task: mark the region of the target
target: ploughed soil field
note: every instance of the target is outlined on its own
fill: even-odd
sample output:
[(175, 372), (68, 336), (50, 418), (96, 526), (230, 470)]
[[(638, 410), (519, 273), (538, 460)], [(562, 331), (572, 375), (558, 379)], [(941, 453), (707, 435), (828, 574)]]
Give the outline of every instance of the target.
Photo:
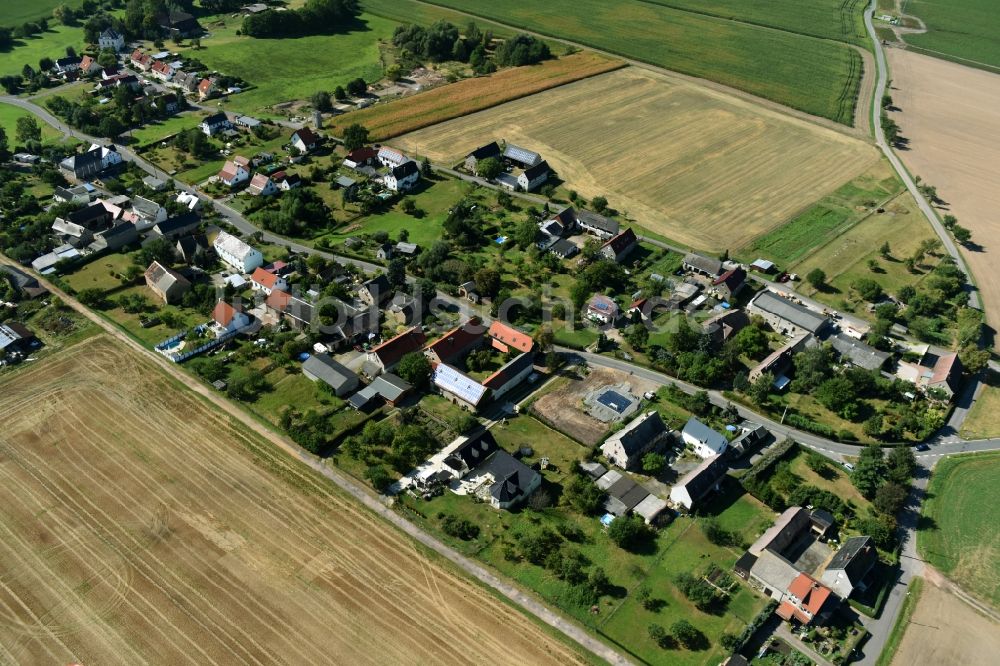
[(996, 330), (1000, 330), (1000, 272), (996, 267), (1000, 243), (1000, 183), (997, 179), (997, 169), (1000, 159), (1000, 75), (900, 49), (888, 49), (888, 55), (892, 73), (892, 99), (898, 110), (889, 113), (899, 125), (908, 145), (899, 154), (909, 171), (937, 189), (938, 196), (946, 202), (940, 212), (956, 215), (960, 225), (971, 229), (973, 246), (965, 255), (980, 291), (988, 323)]
[(456, 164), (479, 145), (502, 139), (541, 153), (566, 185), (586, 198), (605, 196), (612, 207), (629, 215), (642, 227), (680, 243), (711, 251), (740, 247), (781, 224), (874, 164), (878, 158), (875, 148), (859, 140), (706, 87), (632, 66), (569, 84), (400, 136), (390, 143), (409, 153), (428, 156), (433, 162)]
[(318, 664), (577, 663), (580, 657), (525, 617), (468, 580), (424, 555), (411, 541), (341, 495), (332, 485), (252, 434), (243, 431), (145, 359), (105, 337), (96, 337), (5, 377), (0, 392), (0, 663)]

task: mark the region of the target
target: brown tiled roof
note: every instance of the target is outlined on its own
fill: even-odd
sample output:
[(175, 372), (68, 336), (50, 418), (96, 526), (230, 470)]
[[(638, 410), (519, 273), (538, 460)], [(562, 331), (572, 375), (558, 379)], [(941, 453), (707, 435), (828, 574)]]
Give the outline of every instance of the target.
[(426, 339), (420, 327), (413, 327), (370, 350), (371, 352), (381, 360), (384, 367), (394, 366), (406, 354), (419, 350), (424, 344)]

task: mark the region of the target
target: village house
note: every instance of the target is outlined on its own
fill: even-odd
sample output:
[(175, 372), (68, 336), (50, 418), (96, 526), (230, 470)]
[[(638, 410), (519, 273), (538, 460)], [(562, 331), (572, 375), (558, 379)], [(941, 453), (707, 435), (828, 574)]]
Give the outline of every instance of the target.
[(255, 269), (263, 264), (263, 256), (259, 251), (226, 232), (221, 230), (212, 245), (220, 259), (235, 269), (243, 273), (250, 273)]
[(345, 167), (353, 170), (365, 166), (371, 166), (377, 162), (378, 151), (370, 147), (362, 147), (350, 151), (341, 164)]
[(476, 291), (475, 282), (470, 280), (464, 283), (459, 286), (459, 295), (474, 303), (478, 303), (482, 300)]
[(89, 55), (85, 55), (81, 59), (79, 70), (82, 74), (87, 75), (98, 72), (102, 69), (95, 59)]
[(526, 192), (532, 192), (541, 185), (548, 179), (550, 173), (550, 169), (547, 162), (543, 161), (536, 165), (528, 168), (518, 175), (516, 181), (517, 187)]
[(177, 10), (168, 10), (157, 17), (158, 25), (173, 37), (191, 37), (201, 35), (203, 30), (195, 17), (188, 12)]
[(146, 270), (144, 276), (147, 287), (161, 300), (168, 305), (177, 303), (191, 287), (190, 282), (179, 273), (161, 264), (155, 260)]
[(154, 62), (151, 56), (142, 52), (141, 50), (137, 49), (131, 53), (129, 61), (132, 66), (140, 71), (145, 72), (150, 70)]
[(302, 370), (304, 375), (312, 381), (321, 381), (328, 385), (337, 397), (341, 397), (354, 390), (359, 386), (360, 382), (358, 375), (326, 354), (313, 354), (303, 363)]
[(0, 325), (0, 356), (12, 353), (25, 354), (29, 353), (32, 349), (38, 346), (37, 338), (33, 332), (21, 323), (13, 321), (9, 321)]
[(384, 146), (379, 149), (377, 155), (377, 159), (380, 164), (385, 167), (391, 168), (399, 166), (411, 160), (401, 152), (391, 148)]
[(287, 322), (294, 330), (301, 330), (308, 328), (312, 323), (314, 311), (312, 304), (305, 300), (278, 289), (272, 289), (265, 302), (265, 309), (272, 315)]
[(189, 93), (193, 93), (198, 90), (198, 86), (201, 80), (197, 72), (187, 72), (182, 70), (175, 73), (170, 83), (175, 87), (180, 89), (184, 92)]
[(249, 160), (242, 156), (236, 156), (231, 160), (227, 160), (218, 175), (219, 181), (230, 188), (234, 188), (245, 182), (249, 179)]
[(381, 244), (376, 251), (375, 255), (377, 259), (384, 261), (390, 260), (393, 256), (394, 252), (394, 247), (391, 243), (387, 242)]
[(750, 319), (746, 312), (739, 308), (733, 308), (717, 313), (702, 323), (702, 332), (709, 337), (714, 347), (722, 345), (750, 323)]
[(961, 383), (962, 364), (957, 354), (946, 351), (932, 351), (929, 346), (924, 346), (919, 352), (920, 358), (917, 362), (899, 361), (896, 377), (911, 382), (924, 391), (933, 390), (942, 392), (950, 398), (959, 390)]
[(110, 49), (117, 53), (123, 50), (125, 45), (125, 39), (123, 35), (110, 28), (106, 28), (98, 37), (98, 45), (100, 50)]
[(726, 271), (712, 281), (712, 290), (718, 298), (727, 301), (731, 301), (745, 285), (745, 281), (747, 276), (746, 271), (741, 267), (738, 266)]
[(620, 226), (617, 221), (587, 210), (580, 210), (575, 212), (576, 224), (585, 232), (604, 240), (609, 239), (619, 234)]
[(843, 333), (838, 333), (829, 337), (828, 341), (832, 347), (839, 355), (842, 361), (859, 368), (871, 371), (880, 370), (893, 355), (890, 353), (879, 350), (862, 341)]
[(251, 180), (247, 190), (248, 193), (253, 196), (271, 196), (276, 194), (280, 191), (270, 177), (262, 173), (256, 173)]
[(729, 448), (736, 453), (740, 455), (745, 455), (751, 453), (762, 446), (770, 436), (765, 426), (748, 421), (743, 421), (738, 427), (739, 434), (729, 443)]
[(717, 277), (722, 271), (722, 261), (696, 253), (689, 253), (682, 259), (682, 268), (686, 271), (703, 275), (712, 278)]
[(477, 411), (481, 405), (485, 403), (489, 393), (489, 389), (474, 379), (457, 369), (445, 363), (438, 363), (432, 372), (432, 385), (448, 400), (473, 412)]
[(469, 321), (446, 332), (424, 349), (424, 354), (433, 364), (444, 363), (456, 364), (472, 352), (482, 347), (484, 340), (484, 333), (481, 321), (474, 317)]
[(69, 73), (76, 72), (80, 69), (82, 58), (77, 56), (69, 56), (67, 57), (59, 58), (54, 63), (53, 69), (56, 73), (65, 75)]
[(257, 267), (253, 272), (250, 279), (253, 290), (260, 291), (269, 296), (274, 290), (283, 291), (288, 291), (287, 281), (282, 277), (273, 272), (268, 271), (262, 267)]
[(421, 176), (419, 166), (412, 159), (398, 166), (391, 167), (386, 175), (381, 179), (386, 188), (394, 192), (405, 192), (411, 190), (420, 179)]
[(602, 246), (600, 250), (602, 256), (607, 259), (614, 262), (619, 263), (629, 255), (638, 245), (638, 240), (633, 230), (628, 228), (606, 241)]
[(417, 244), (400, 241), (393, 246), (393, 251), (395, 255), (408, 259), (414, 258), (419, 253), (419, 247)]
[(301, 185), (301, 177), (297, 174), (289, 174), (284, 171), (278, 171), (271, 175), (271, 179), (276, 183), (281, 191), (289, 191), (298, 187)]
[(372, 348), (367, 354), (366, 363), (369, 367), (364, 372), (370, 377), (374, 377), (379, 374), (391, 371), (406, 354), (417, 352), (424, 346), (426, 339), (419, 326), (415, 326)]
[(155, 237), (176, 238), (188, 234), (197, 230), (201, 223), (200, 217), (194, 213), (183, 213), (181, 215), (169, 218), (166, 221), (155, 224), (151, 231), (150, 237)]
[(56, 187), (53, 193), (53, 198), (56, 203), (61, 203), (82, 204), (89, 203), (94, 192), (93, 187), (88, 184), (65, 188), (67, 187)]
[(121, 163), (122, 159), (114, 146), (103, 147), (94, 144), (86, 152), (73, 154), (60, 162), (60, 167), (79, 180), (86, 180), (97, 176), (110, 167)]
[(602, 294), (594, 294), (588, 302), (586, 310), (586, 316), (592, 320), (607, 325), (614, 324), (617, 320), (619, 316), (619, 308), (616, 302), (609, 297)]
[(198, 95), (199, 101), (203, 101), (214, 95), (216, 91), (216, 80), (212, 78), (204, 78), (199, 81), (196, 89)]
[(610, 436), (601, 446), (601, 452), (607, 458), (609, 462), (624, 469), (635, 469), (641, 466), (641, 461), (643, 456), (654, 449), (662, 442), (667, 439), (669, 432), (658, 412), (650, 411), (635, 418), (624, 428)]
[(847, 599), (856, 590), (864, 591), (867, 587), (864, 581), (878, 561), (877, 549), (873, 540), (870, 536), (856, 536), (846, 540), (823, 571), (821, 581), (843, 599)]
[(808, 332), (819, 337), (830, 325), (829, 318), (804, 306), (779, 296), (768, 290), (763, 290), (753, 298), (748, 307), (749, 312), (760, 315), (775, 331), (790, 337), (795, 337)]
[(344, 200), (346, 202), (350, 202), (356, 200), (359, 187), (358, 181), (346, 176), (340, 175), (334, 178), (333, 183), (336, 187), (342, 191)]
[(203, 119), (199, 126), (202, 132), (207, 136), (211, 137), (226, 129), (231, 129), (232, 125), (225, 113), (219, 112)]
[(49, 293), (47, 289), (41, 285), (37, 279), (14, 266), (4, 265), (0, 265), (0, 272), (6, 275), (14, 286), (23, 297), (29, 299), (36, 299)]
[(784, 345), (771, 353), (749, 371), (748, 380), (752, 383), (756, 381), (765, 373), (771, 373), (774, 377), (774, 387), (779, 390), (783, 389), (790, 381), (786, 374), (792, 366), (794, 355), (803, 350), (808, 346), (815, 345), (815, 338), (811, 334), (805, 333), (791, 339)]
[(314, 149), (319, 141), (319, 137), (307, 126), (292, 133), (290, 140), (290, 144), (302, 154), (306, 154)]
[(214, 324), (213, 328), (217, 337), (246, 328), (250, 322), (249, 316), (242, 311), (242, 307), (235, 307), (221, 299), (213, 310), (212, 319)]
[(705, 459), (699, 465), (679, 479), (671, 488), (670, 499), (674, 504), (690, 511), (697, 507), (709, 494), (718, 489), (721, 481), (725, 476), (729, 468), (720, 454)]
[(167, 219), (167, 210), (162, 206), (156, 202), (141, 196), (135, 196), (131, 202), (131, 210), (136, 218), (135, 223), (138, 231), (144, 231)]
[(103, 230), (96, 232), (93, 241), (86, 247), (92, 253), (116, 251), (128, 246), (137, 243), (139, 236), (134, 223), (123, 221)]
[(683, 443), (692, 447), (696, 455), (706, 459), (723, 453), (729, 444), (726, 438), (694, 417), (691, 417), (682, 430), (681, 435)]
[(178, 255), (181, 261), (189, 265), (197, 262), (209, 251), (209, 246), (206, 235), (198, 233), (184, 236), (178, 239), (175, 246)]
[(442, 468), (456, 480), (460, 480), (464, 478), (481, 464), (500, 448), (494, 437), (489, 431), (485, 431), (475, 438), (468, 438), (449, 453), (442, 462)]
[(541, 156), (536, 152), (525, 149), (514, 144), (507, 143), (503, 152), (503, 159), (507, 162), (522, 169), (527, 169), (537, 166), (543, 162)]
[(799, 573), (788, 587), (786, 596), (775, 612), (778, 616), (787, 621), (794, 620), (803, 625), (816, 624), (824, 624), (839, 603), (837, 596), (827, 587), (806, 573)]
[(473, 484), (477, 481), (481, 484), (477, 496), (487, 501), (493, 509), (508, 510), (526, 500), (541, 484), (541, 475), (502, 449), (498, 449), (476, 468), (473, 474)]
[(175, 75), (175, 69), (170, 64), (165, 61), (155, 61), (150, 68), (150, 75), (153, 77), (165, 82), (170, 80)]
[(380, 307), (390, 300), (394, 292), (390, 284), (386, 275), (382, 274), (368, 280), (361, 284), (357, 293), (359, 300), (366, 305)]
[(499, 145), (495, 141), (478, 148), (473, 151), (466, 156), (464, 163), (466, 170), (478, 176), (478, 163), (482, 160), (490, 158), (498, 159), (502, 156)]
[(488, 389), (493, 399), (498, 399), (519, 385), (534, 372), (534, 353), (530, 351), (519, 355), (509, 361), (482, 382), (483, 386)]

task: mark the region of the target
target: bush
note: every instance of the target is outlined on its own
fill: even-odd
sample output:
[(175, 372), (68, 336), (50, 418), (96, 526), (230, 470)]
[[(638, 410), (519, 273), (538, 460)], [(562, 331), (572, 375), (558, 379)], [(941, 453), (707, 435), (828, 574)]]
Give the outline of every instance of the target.
[(608, 536), (618, 546), (626, 550), (635, 550), (645, 545), (652, 537), (654, 532), (639, 516), (631, 516), (615, 518), (608, 529)]
[(447, 535), (467, 541), (477, 538), (480, 532), (479, 526), (466, 519), (461, 519), (451, 515), (447, 515), (442, 521), (442, 529)]

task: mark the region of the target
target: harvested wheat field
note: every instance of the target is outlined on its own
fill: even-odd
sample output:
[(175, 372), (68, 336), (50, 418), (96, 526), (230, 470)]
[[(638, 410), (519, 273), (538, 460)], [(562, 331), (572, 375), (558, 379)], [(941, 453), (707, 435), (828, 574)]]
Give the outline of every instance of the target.
[(339, 135), (349, 124), (360, 123), (368, 129), (372, 140), (380, 141), (545, 90), (625, 66), (624, 62), (590, 52), (580, 52), (534, 65), (506, 69), (492, 75), (466, 79), (385, 104), (381, 104), (339, 116), (332, 122), (331, 129)]
[(9, 377), (0, 390), (0, 414), (4, 414), (0, 456), (0, 663), (323, 664), (563, 663), (579, 657), (512, 608), (427, 557), (407, 539), (336, 492), (325, 480), (235, 426), (148, 361), (104, 337), (97, 337)]
[(961, 664), (965, 666), (986, 666), (996, 663), (996, 656), (1000, 650), (1000, 625), (974, 610), (946, 588), (948, 584), (935, 581), (932, 571), (925, 584), (899, 647), (891, 662), (893, 666), (935, 666), (947, 664)]
[(1000, 271), (996, 270), (1000, 233), (1000, 180), (997, 175), (1000, 162), (1000, 75), (990, 73), (900, 49), (888, 49), (892, 72), (892, 101), (900, 110), (892, 114), (908, 142), (908, 149), (899, 153), (910, 172), (937, 188), (937, 193), (948, 204), (943, 213), (949, 212), (957, 217), (960, 224), (972, 230), (972, 240), (979, 248), (964, 253), (980, 290), (989, 325), (1000, 331)]
[(587, 408), (583, 401), (588, 393), (605, 385), (629, 384), (632, 395), (641, 396), (644, 392), (657, 390), (658, 386), (654, 383), (621, 371), (603, 368), (592, 368), (585, 374), (579, 374), (579, 370), (566, 371), (552, 383), (551, 388), (535, 401), (531, 408), (532, 412), (545, 423), (584, 444), (590, 446), (596, 445), (607, 435), (611, 427), (611, 423), (604, 423), (587, 413)]
[(541, 153), (568, 186), (585, 197), (606, 196), (611, 206), (630, 215), (643, 227), (681, 243), (710, 250), (739, 247), (780, 224), (864, 170), (878, 159), (875, 148), (849, 136), (760, 107), (749, 101), (643, 69), (632, 67), (580, 81), (405, 135), (393, 141), (396, 147), (450, 164), (462, 160), (467, 152), (493, 139), (504, 139)]

